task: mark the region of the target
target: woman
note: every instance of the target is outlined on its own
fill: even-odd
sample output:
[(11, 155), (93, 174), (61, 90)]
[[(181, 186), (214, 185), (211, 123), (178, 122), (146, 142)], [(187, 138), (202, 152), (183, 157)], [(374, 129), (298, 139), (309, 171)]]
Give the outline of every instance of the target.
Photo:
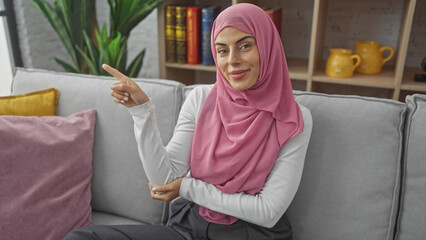
[(218, 16), (213, 25), (211, 42), (213, 54), (217, 68), (217, 82), (213, 85), (205, 85), (194, 88), (182, 107), (174, 135), (166, 148), (162, 145), (156, 123), (153, 105), (146, 94), (130, 79), (106, 64), (103, 68), (120, 81), (112, 85), (112, 94), (114, 101), (128, 107), (135, 123), (135, 133), (143, 166), (153, 187), (150, 186), (152, 198), (165, 201), (172, 201), (172, 214), (169, 226), (93, 226), (76, 230), (67, 235), (67, 239), (292, 239), (290, 224), (285, 213), (297, 190), (300, 180), (312, 126), (312, 120), (308, 109), (296, 103), (293, 96), (284, 53), (280, 37), (271, 19), (259, 7), (249, 4), (236, 4), (226, 9)]

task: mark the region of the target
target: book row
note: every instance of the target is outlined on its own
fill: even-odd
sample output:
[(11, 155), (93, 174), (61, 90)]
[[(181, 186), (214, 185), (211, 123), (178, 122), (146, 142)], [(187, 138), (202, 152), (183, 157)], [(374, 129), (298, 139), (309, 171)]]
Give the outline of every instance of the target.
[[(170, 63), (193, 64), (214, 65), (210, 42), (212, 25), (220, 10), (220, 6), (211, 6), (207, 7), (195, 6), (169, 5), (166, 8), (166, 22), (165, 26), (166, 46), (166, 61)], [(265, 11), (271, 18), (280, 33), (281, 28), (281, 9), (265, 9)]]

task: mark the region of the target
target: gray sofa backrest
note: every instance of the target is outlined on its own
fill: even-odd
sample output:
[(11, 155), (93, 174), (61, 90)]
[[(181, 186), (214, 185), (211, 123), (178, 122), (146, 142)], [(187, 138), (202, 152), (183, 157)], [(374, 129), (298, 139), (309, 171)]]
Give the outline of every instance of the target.
[[(42, 89), (54, 87), (58, 89), (60, 93), (58, 105), (58, 115), (67, 116), (77, 112), (91, 108), (96, 109), (97, 113), (93, 159), (92, 204), (93, 210), (128, 218), (145, 223), (158, 224), (167, 220), (168, 209), (167, 204), (151, 199), (149, 193), (148, 182), (139, 157), (133, 130), (133, 120), (125, 107), (114, 103), (110, 94), (110, 86), (115, 80), (111, 77), (102, 77), (78, 74), (62, 73), (57, 73), (49, 71), (18, 69), (15, 76), (12, 88), (14, 94), (21, 94)], [(140, 84), (151, 98), (157, 109), (157, 118), (162, 139), (165, 144), (170, 140), (180, 110), (182, 95), (182, 84), (170, 81), (144, 79)]]
[(306, 159), (300, 187), (288, 211), (294, 229), (294, 239), (302, 240), (324, 240), (334, 239), (357, 240), (361, 239), (378, 240), (389, 240), (393, 238), (398, 208), (402, 149), (403, 145), (403, 132), (405, 113), (405, 104), (390, 100), (351, 96), (328, 95), (313, 93), (296, 93), (296, 100), (310, 109), (313, 120), (313, 129)]
[[(295, 240), (363, 239), (374, 240), (421, 240), (426, 236), (424, 225), (426, 221), (426, 116), (426, 95), (415, 95), (407, 98), (407, 104), (390, 100), (364, 97), (331, 95), (302, 92), (295, 92), (296, 100), (310, 109), (313, 119), (313, 129), (301, 183), (298, 192), (287, 213), (293, 226)], [(132, 120), (126, 109), (112, 101), (109, 86), (116, 81), (112, 78), (34, 70), (18, 69), (13, 84), (13, 94), (20, 94), (53, 87), (57, 88), (61, 94), (58, 107), (58, 115), (65, 116), (94, 107), (97, 111), (94, 150), (92, 192), (93, 196), (92, 205), (95, 211), (123, 217), (108, 222), (118, 224), (130, 219), (143, 223), (154, 224), (164, 223), (167, 219), (168, 204), (150, 199), (147, 179), (140, 162), (134, 137)], [(161, 80), (135, 79), (152, 99), (156, 107), (157, 118), (162, 139), (165, 144), (169, 141), (184, 97), (192, 90), (194, 86), (183, 87), (181, 83)]]
[(426, 95), (417, 95), (408, 96), (406, 100), (408, 112), (405, 134), (405, 149), (403, 157), (403, 169), (402, 200), (400, 210), (400, 216), (397, 228), (397, 240), (414, 240), (426, 238), (426, 150)]

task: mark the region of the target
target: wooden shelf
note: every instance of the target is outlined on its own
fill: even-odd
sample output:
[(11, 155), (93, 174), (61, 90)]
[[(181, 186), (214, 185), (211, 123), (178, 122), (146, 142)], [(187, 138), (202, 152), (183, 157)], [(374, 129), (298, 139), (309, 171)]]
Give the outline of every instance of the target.
[(211, 66), (201, 65), (200, 64), (196, 65), (186, 64), (170, 63), (166, 63), (166, 67), (182, 69), (196, 70), (205, 71), (215, 72), (216, 71), (216, 67), (215, 66)]
[[(353, 77), (349, 78), (336, 78), (330, 77), (325, 74), (325, 61), (323, 56), (324, 50), (324, 39), (327, 39), (326, 32), (326, 27), (328, 18), (329, 0), (312, 0), (312, 25), (310, 25), (310, 34), (309, 55), (306, 59), (302, 59), (287, 57), (287, 63), (291, 80), (297, 80), (305, 91), (317, 90), (322, 91), (331, 85), (348, 88), (348, 94), (362, 95), (369, 92), (375, 93), (379, 91), (391, 92), (386, 95), (397, 101), (400, 97), (400, 91), (426, 92), (426, 83), (414, 82), (414, 74), (421, 72), (419, 68), (409, 68), (405, 66), (406, 59), (414, 14), (416, 5), (416, 0), (402, 0), (403, 6), (400, 30), (398, 36), (398, 45), (396, 49), (395, 63), (391, 67), (385, 66), (381, 73), (376, 75), (367, 75), (355, 73)], [(159, 66), (161, 78), (176, 80), (188, 84), (200, 83), (199, 79), (203, 80), (214, 81), (216, 66), (192, 65), (184, 64), (166, 63), (165, 52), (165, 7), (169, 4), (187, 4), (210, 5), (220, 5), (223, 9), (230, 5), (245, 2), (253, 3), (265, 7), (271, 7), (275, 6), (283, 8), (288, 7), (279, 1), (273, 0), (263, 1), (253, 0), (167, 0), (165, 4), (161, 5), (158, 10), (159, 54)], [(282, 35), (288, 37), (284, 30)], [(355, 92), (360, 89), (366, 92)]]
[[(395, 79), (395, 73), (393, 69), (389, 67), (385, 67), (380, 74), (374, 74), (374, 75), (354, 73), (353, 77), (347, 78), (339, 78), (327, 76), (325, 73), (325, 70), (320, 70), (315, 71), (313, 78), (313, 82), (319, 82), (328, 83), (349, 85), (358, 86), (380, 88), (384, 88), (393, 89), (397, 86)], [(322, 69), (326, 69), (325, 68), (325, 64), (321, 64), (321, 66), (324, 66)]]
[(418, 74), (422, 73), (424, 74), (420, 68), (405, 68), (404, 71), (403, 80), (401, 86), (401, 90), (413, 91), (418, 92), (426, 92), (426, 82), (418, 82), (414, 81), (414, 78), (415, 74)]
[(301, 59), (287, 58), (287, 64), (289, 72), (290, 78), (296, 80), (302, 80), (307, 81), (308, 77), (308, 59)]
[[(302, 80), (306, 80), (308, 75), (308, 60), (306, 59), (287, 59), (287, 63), (289, 70), (290, 77), (291, 79)], [(165, 66), (169, 68), (171, 68), (193, 70), (212, 72), (216, 72), (216, 68), (215, 66), (197, 65), (184, 64), (172, 63), (166, 63)]]

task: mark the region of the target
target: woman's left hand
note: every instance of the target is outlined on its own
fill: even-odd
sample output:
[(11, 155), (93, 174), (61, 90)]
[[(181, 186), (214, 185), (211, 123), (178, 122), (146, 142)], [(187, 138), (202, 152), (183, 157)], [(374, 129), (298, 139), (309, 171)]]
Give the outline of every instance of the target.
[(169, 183), (164, 185), (160, 185), (153, 188), (150, 183), (150, 186), (149, 184), (151, 194), (151, 198), (158, 200), (166, 201), (169, 202), (178, 197), (179, 195), (180, 188), (183, 178), (184, 177), (181, 177)]

